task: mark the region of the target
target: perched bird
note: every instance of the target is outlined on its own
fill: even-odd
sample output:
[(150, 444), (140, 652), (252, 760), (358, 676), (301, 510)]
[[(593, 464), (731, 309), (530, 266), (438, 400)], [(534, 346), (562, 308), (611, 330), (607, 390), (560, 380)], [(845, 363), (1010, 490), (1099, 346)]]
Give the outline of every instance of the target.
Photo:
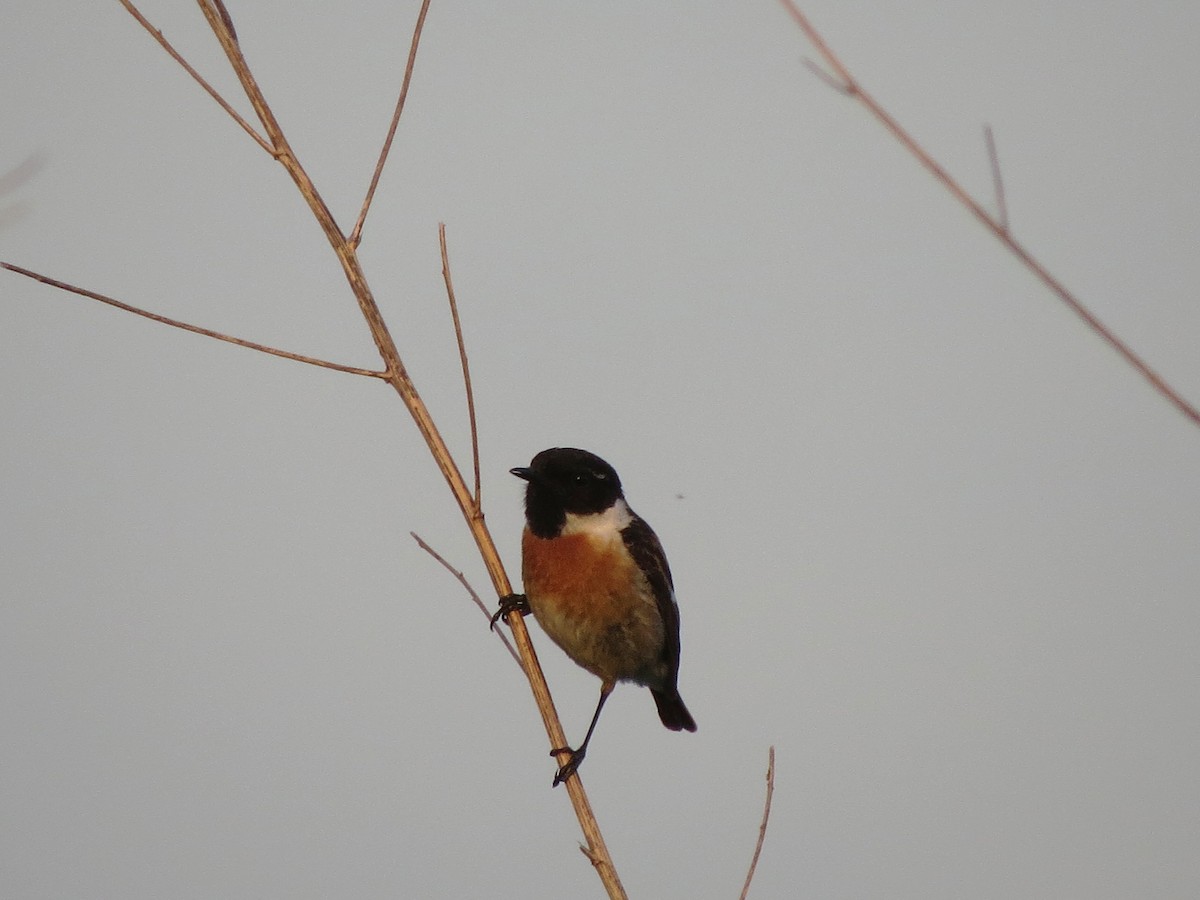
[(576, 448), (551, 448), (537, 454), (528, 467), (512, 468), (511, 473), (528, 482), (525, 500), (526, 524), (522, 539), (522, 563), (525, 597), (505, 598), (497, 617), (514, 608), (533, 613), (544, 632), (578, 664), (601, 679), (600, 697), (583, 743), (576, 749), (556, 748), (551, 755), (571, 754), (555, 775), (555, 786), (571, 775), (583, 760), (603, 706), (618, 681), (630, 681), (650, 688), (662, 723), (672, 731), (697, 729), (676, 687), (680, 657), (679, 618), (670, 570), (661, 545), (651, 527), (627, 506), (616, 470), (598, 456)]

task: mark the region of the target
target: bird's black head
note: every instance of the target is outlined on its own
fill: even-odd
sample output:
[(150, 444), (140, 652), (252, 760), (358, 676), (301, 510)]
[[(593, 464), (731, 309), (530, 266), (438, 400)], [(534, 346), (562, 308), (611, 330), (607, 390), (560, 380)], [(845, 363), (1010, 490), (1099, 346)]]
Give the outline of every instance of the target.
[(540, 537), (552, 537), (558, 534), (565, 522), (567, 513), (586, 515), (604, 512), (623, 496), (619, 478), (615, 470), (601, 458), (587, 451), (573, 448), (551, 448), (538, 453), (528, 466), (511, 469), (511, 473), (528, 482), (525, 505), (527, 521), (532, 532)]

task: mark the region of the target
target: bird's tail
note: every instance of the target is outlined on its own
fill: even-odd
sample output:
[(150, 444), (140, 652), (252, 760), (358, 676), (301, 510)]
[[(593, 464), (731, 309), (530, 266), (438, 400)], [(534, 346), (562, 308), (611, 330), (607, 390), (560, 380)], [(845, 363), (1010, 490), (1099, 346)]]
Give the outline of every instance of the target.
[(651, 689), (652, 695), (656, 704), (661, 721), (665, 727), (673, 731), (685, 730), (689, 732), (696, 732), (696, 725), (677, 690), (663, 691)]

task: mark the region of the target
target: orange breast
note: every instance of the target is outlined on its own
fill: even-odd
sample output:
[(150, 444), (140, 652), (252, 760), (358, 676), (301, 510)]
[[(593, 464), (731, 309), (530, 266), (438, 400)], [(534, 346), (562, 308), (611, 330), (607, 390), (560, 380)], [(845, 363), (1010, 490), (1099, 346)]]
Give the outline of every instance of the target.
[(607, 607), (616, 599), (633, 592), (639, 573), (619, 537), (611, 540), (598, 539), (585, 533), (542, 540), (526, 530), (522, 542), (523, 580), (530, 602), (536, 606), (540, 600), (553, 604), (560, 615), (584, 618), (606, 618)]
[(541, 629), (577, 663), (606, 681), (632, 680), (651, 685), (663, 684), (668, 676), (662, 660), (664, 628), (651, 587), (626, 549), (619, 534), (575, 534), (549, 539), (538, 538), (526, 529), (522, 542), (524, 590)]

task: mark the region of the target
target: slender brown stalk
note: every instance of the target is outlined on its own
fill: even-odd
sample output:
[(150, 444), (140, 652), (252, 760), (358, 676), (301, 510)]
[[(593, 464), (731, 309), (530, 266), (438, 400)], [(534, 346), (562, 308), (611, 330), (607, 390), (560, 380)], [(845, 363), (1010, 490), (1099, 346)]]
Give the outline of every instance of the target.
[[(490, 622), (492, 614), (467, 579), (462, 571), (454, 567), (415, 532), (410, 532), (410, 534), (420, 547), (429, 554), (455, 577), (466, 590), (474, 603), (481, 611), (485, 617)], [(521, 659), (501, 629), (492, 629), (499, 638), (516, 663), (521, 666)]]
[(423, 0), (411, 41), (409, 52), (400, 92), (391, 123), (358, 217), (349, 239), (351, 246), (356, 247), (360, 244), (362, 231), (395, 136), (405, 103), (411, 81), (421, 35), (429, 6), (431, 0)]
[(212, 86), (167, 40), (161, 30), (155, 28), (130, 0), (118, 0), (135, 19), (163, 48), (246, 132), (267, 152), (273, 154), (273, 149), (269, 144)]
[(442, 263), (442, 271), (453, 321), (464, 381), (464, 386), (468, 409), (472, 451), (474, 482), (474, 497), (476, 512), (481, 514), (481, 483), (477, 425), (473, 392), (468, 359), (463, 337), (456, 299), (450, 272), (444, 223), (439, 223), (439, 239)]
[(925, 168), (1036, 277), (1095, 333), (1107, 343), (1159, 393), (1195, 424), (1200, 426), (1200, 412), (1186, 400), (1040, 263), (1032, 254), (1012, 236), (1005, 221), (991, 215), (864, 89), (792, 0), (779, 0), (815, 48), (840, 83), (834, 85), (839, 91), (859, 100), (868, 110), (917, 161)]
[(746, 900), (756, 869), (764, 843), (773, 799), (775, 762), (775, 749), (772, 745), (769, 749), (768, 764), (766, 775), (766, 793), (763, 813), (759, 829), (757, 841), (740, 897), (740, 900)]
[(387, 378), (387, 372), (348, 366), (275, 348), (173, 319), (124, 303), (108, 296), (57, 280), (6, 262), (0, 262), (0, 267), (55, 288), (89, 298), (148, 319), (183, 330), (268, 354), (320, 367), (357, 375), (383, 379)]

